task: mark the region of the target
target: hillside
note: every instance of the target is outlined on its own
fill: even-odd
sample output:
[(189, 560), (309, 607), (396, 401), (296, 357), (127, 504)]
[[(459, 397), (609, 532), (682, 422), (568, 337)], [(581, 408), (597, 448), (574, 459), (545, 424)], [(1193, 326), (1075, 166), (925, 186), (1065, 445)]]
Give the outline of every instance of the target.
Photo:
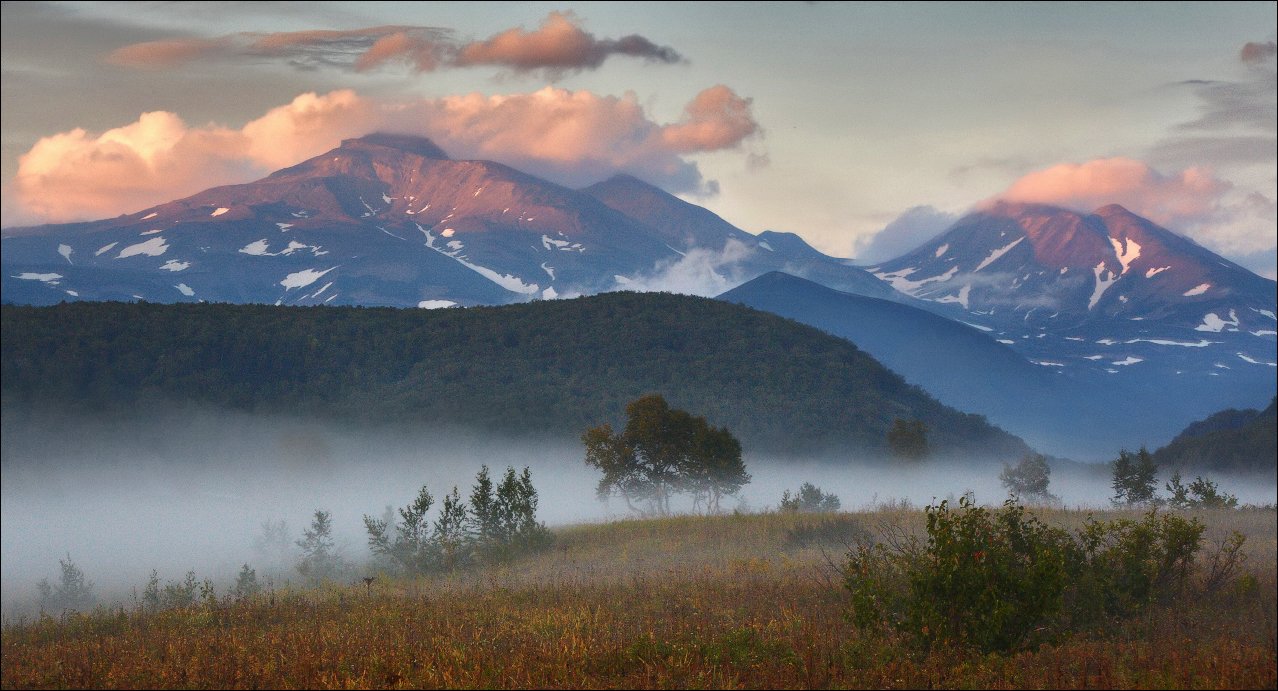
[(1263, 411), (1249, 410), (1226, 410), (1192, 424), (1166, 446), (1154, 452), (1154, 459), (1161, 467), (1181, 469), (1198, 469), (1210, 471), (1276, 473), (1275, 459), (1278, 455), (1278, 414), (1273, 400)]
[(614, 293), (585, 298), (496, 307), (441, 310), (406, 310), (383, 308), (300, 308), (217, 304), (72, 303), (42, 308), (5, 305), (0, 311), (3, 395), (6, 410), (46, 404), (74, 412), (135, 411), (138, 405), (191, 401), (262, 413), (288, 413), (389, 424), (459, 426), (495, 433), (571, 437), (602, 421), (621, 422), (624, 403), (651, 391), (733, 430), (750, 450), (798, 454), (828, 451), (884, 452), (886, 433), (896, 418), (921, 418), (937, 453), (975, 453), (1004, 459), (1027, 451), (1025, 443), (973, 416), (945, 407), (844, 340), (773, 315), (709, 299), (663, 294)]

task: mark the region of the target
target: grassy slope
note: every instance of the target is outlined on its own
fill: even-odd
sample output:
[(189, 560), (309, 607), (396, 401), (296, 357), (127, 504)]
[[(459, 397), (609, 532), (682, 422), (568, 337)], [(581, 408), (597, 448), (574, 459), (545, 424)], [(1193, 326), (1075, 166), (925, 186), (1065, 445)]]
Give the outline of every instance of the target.
[[(949, 651), (914, 656), (888, 642), (862, 639), (842, 616), (848, 603), (827, 557), (840, 558), (837, 543), (803, 544), (796, 535), (845, 533), (852, 529), (921, 531), (922, 512), (897, 508), (831, 518), (775, 514), (621, 522), (560, 529), (554, 549), (509, 566), (409, 582), (380, 582), (368, 596), (360, 585), (269, 595), (248, 602), (149, 615), (125, 612), (6, 626), (3, 638), (3, 687), (693, 687), (1107, 687), (1275, 687), (1275, 515), (1272, 509), (1204, 513), (1211, 544), (1235, 528), (1248, 535), (1249, 569), (1259, 584), (1253, 591), (1224, 593), (1209, 603), (1183, 603), (1107, 630), (1014, 656), (964, 656)], [(1080, 512), (1047, 511), (1047, 521), (1076, 528), (1086, 517)]]

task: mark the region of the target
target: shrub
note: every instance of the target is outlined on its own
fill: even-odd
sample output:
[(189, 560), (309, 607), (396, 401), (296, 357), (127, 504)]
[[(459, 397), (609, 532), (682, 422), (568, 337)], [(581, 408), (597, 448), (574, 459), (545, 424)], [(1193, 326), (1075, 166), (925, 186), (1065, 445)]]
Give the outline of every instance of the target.
[(792, 496), (789, 490), (784, 490), (779, 507), (783, 511), (812, 513), (837, 511), (841, 506), (841, 502), (838, 496), (832, 493), (826, 493), (811, 483), (805, 481), (796, 494)]
[[(1090, 517), (1076, 535), (1044, 524), (1011, 497), (996, 511), (978, 506), (966, 495), (955, 509), (946, 501), (927, 507), (927, 540), (895, 539), (889, 544), (859, 544), (849, 552), (843, 583), (851, 595), (850, 620), (858, 627), (875, 633), (893, 629), (922, 650), (938, 646), (970, 647), (985, 652), (1003, 652), (1033, 646), (1060, 633), (1130, 615), (1188, 594), (1204, 527), (1198, 520), (1151, 510), (1139, 520), (1098, 521)], [(1202, 593), (1218, 589), (1238, 567), (1243, 539), (1237, 532), (1208, 558)]]

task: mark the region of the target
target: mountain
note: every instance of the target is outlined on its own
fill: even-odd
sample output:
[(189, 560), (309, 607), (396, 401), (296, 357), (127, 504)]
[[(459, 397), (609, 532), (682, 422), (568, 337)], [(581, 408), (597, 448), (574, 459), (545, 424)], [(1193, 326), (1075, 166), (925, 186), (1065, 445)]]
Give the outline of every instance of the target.
[[(426, 138), (376, 134), (344, 141), (338, 148), (252, 183), (220, 187), (113, 219), (94, 222), (5, 229), (3, 241), (3, 299), (20, 304), (50, 304), (65, 300), (205, 301), (301, 305), (330, 304), (405, 306), (489, 305), (606, 291), (658, 273), (698, 246), (721, 252), (730, 240), (738, 243), (740, 281), (784, 265), (811, 266), (814, 273), (846, 289), (890, 294), (892, 289), (862, 270), (821, 255), (802, 243), (792, 251), (771, 251), (765, 240), (736, 229), (714, 215), (634, 179), (615, 179), (585, 191), (572, 190), (490, 161), (454, 161)], [(617, 203), (617, 192), (623, 186), (697, 221), (677, 228)]]
[(1157, 450), (1153, 456), (1159, 467), (1210, 472), (1259, 473), (1273, 477), (1278, 471), (1275, 461), (1278, 456), (1278, 412), (1272, 399), (1269, 406), (1263, 410), (1226, 410), (1192, 424), (1166, 446)]
[(1201, 376), (1215, 370), (1238, 368), (1271, 377), (1275, 360), (1275, 284), (1119, 206), (1110, 204), (1088, 215), (1045, 205), (999, 203), (967, 216), (939, 236), (910, 253), (869, 269), (898, 289), (930, 303), (932, 308), (979, 325), (1041, 365), (1115, 373), (1157, 368), (1164, 372), (1192, 372)]
[(656, 230), (669, 246), (684, 254), (696, 248), (724, 250), (728, 242), (736, 242), (743, 250), (728, 269), (738, 278), (747, 279), (773, 271), (781, 271), (812, 280), (837, 290), (886, 299), (909, 299), (863, 270), (851, 266), (844, 260), (830, 257), (811, 247), (796, 234), (773, 231), (765, 231), (756, 236), (739, 229), (705, 208), (692, 204), (628, 175), (619, 175), (581, 190), (606, 205)]
[(258, 305), (111, 303), (70, 303), (49, 307), (0, 306), (0, 384), (7, 421), (31, 411), (145, 417), (149, 407), (191, 402), (255, 412), (354, 420), (373, 425), (472, 427), (487, 434), (540, 435), (574, 439), (584, 430), (605, 421), (622, 423), (625, 403), (647, 393), (661, 393), (671, 403), (733, 430), (749, 451), (782, 454), (885, 454), (887, 433), (896, 419), (922, 419), (937, 453), (1007, 460), (1029, 451), (1023, 442), (980, 418), (944, 406), (844, 340), (774, 315), (710, 299), (658, 293), (610, 293), (591, 297), (495, 307), (434, 310), (275, 307)]
[(945, 404), (988, 416), (994, 423), (1027, 439), (1031, 444), (1061, 451), (1061, 445), (1071, 443), (1078, 432), (1072, 427), (1050, 431), (1060, 412), (1057, 404), (1063, 387), (1070, 385), (1059, 372), (1036, 366), (1010, 348), (975, 328), (922, 309), (892, 301), (840, 292), (807, 280), (773, 271), (720, 295), (717, 299), (781, 315), (846, 339), (912, 383), (918, 385)]

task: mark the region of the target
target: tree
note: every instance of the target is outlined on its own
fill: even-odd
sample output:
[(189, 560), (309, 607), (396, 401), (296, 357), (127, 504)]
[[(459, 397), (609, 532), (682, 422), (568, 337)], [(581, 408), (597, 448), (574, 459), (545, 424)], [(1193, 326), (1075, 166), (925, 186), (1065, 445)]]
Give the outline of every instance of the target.
[(47, 578), (41, 580), (37, 585), (39, 596), (39, 605), (42, 611), (59, 612), (66, 610), (85, 611), (89, 609), (95, 604), (97, 599), (93, 592), (93, 583), (87, 580), (85, 574), (72, 560), (68, 553), (66, 560), (59, 560), (61, 572), (59, 582), (56, 586), (50, 584)]
[(296, 542), (303, 554), (297, 568), (302, 575), (316, 583), (335, 576), (341, 567), (341, 561), (334, 551), (335, 546), (332, 536), (331, 512), (316, 509), (311, 526), (303, 531), (304, 537)]
[(1157, 466), (1146, 448), (1142, 446), (1135, 455), (1124, 449), (1120, 451), (1119, 457), (1112, 463), (1113, 478), (1112, 483), (1115, 493), (1113, 500), (1115, 504), (1138, 505), (1154, 503), (1156, 501), (1155, 494)]
[(470, 532), (481, 546), (493, 543), (502, 539), (500, 523), (494, 493), (494, 488), (487, 465), (482, 465), (476, 477), (476, 481), (470, 496)]
[(244, 563), (241, 570), (238, 575), (236, 583), (232, 591), (236, 599), (242, 599), (250, 597), (260, 592), (260, 586), (257, 580), (256, 570), (251, 568), (248, 563)]
[(811, 483), (806, 481), (800, 487), (797, 493), (792, 496), (788, 489), (783, 492), (780, 507), (782, 511), (812, 513), (832, 512), (840, 509), (841, 502), (838, 496), (832, 493), (826, 493)]
[(462, 550), (466, 542), (467, 509), (465, 504), (461, 501), (458, 489), (455, 485), (451, 494), (445, 494), (434, 527), (434, 540), (439, 547), (445, 568), (454, 568), (464, 557)]
[(727, 429), (711, 427), (705, 419), (671, 407), (661, 396), (653, 394), (636, 399), (626, 406), (627, 424), (618, 435), (608, 423), (588, 430), (581, 436), (587, 452), (585, 462), (603, 472), (597, 488), (598, 497), (621, 496), (631, 510), (637, 511), (636, 502), (647, 503), (647, 513), (669, 515), (671, 493), (682, 491), (692, 492), (698, 502), (705, 501), (711, 510), (718, 510), (720, 498), (725, 494), (733, 494), (751, 479), (740, 459), (740, 444)]
[(906, 420), (898, 418), (894, 420), (893, 424), (887, 435), (887, 441), (890, 449), (895, 456), (910, 460), (919, 460), (925, 458), (929, 453), (926, 425), (920, 420)]
[(1005, 465), (999, 477), (1001, 482), (1011, 495), (1027, 499), (1050, 500), (1057, 498), (1048, 491), (1051, 472), (1051, 468), (1042, 454), (1031, 453), (1026, 455), (1014, 466)]
[[(429, 534), (430, 523), (426, 520), (426, 514), (435, 501), (424, 484), (412, 503), (399, 510), (400, 520), (398, 524), (386, 519), (375, 519), (365, 514), (364, 521), (369, 537), (369, 548), (376, 554), (392, 559), (410, 574), (424, 573), (435, 561), (438, 551)], [(389, 533), (393, 528), (394, 534), (393, 540)]]
[(1236, 496), (1226, 493), (1220, 493), (1217, 483), (1199, 475), (1187, 488), (1183, 483), (1180, 472), (1175, 471), (1166, 486), (1167, 491), (1172, 494), (1167, 503), (1173, 508), (1181, 510), (1195, 508), (1235, 508), (1238, 503)]
[(693, 493), (695, 507), (705, 502), (706, 510), (711, 513), (720, 513), (721, 497), (736, 495), (744, 485), (750, 483), (751, 475), (745, 470), (740, 443), (727, 429), (702, 424), (697, 426), (693, 441), (694, 448), (685, 469), (687, 489)]

